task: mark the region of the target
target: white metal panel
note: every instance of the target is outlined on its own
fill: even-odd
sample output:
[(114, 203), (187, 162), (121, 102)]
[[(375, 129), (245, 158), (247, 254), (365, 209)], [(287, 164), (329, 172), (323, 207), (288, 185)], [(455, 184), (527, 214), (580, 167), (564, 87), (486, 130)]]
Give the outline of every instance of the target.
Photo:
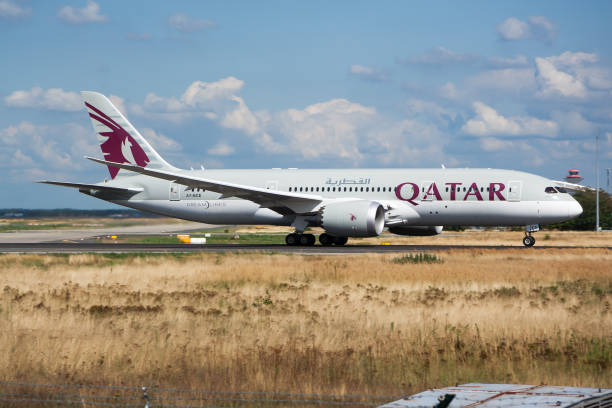
[(180, 200), (180, 190), (181, 186), (180, 185), (175, 183), (171, 183), (170, 186), (170, 190), (169, 199), (172, 201), (176, 201)]
[(521, 199), (522, 181), (509, 181), (508, 184), (508, 193), (507, 200), (510, 201), (521, 201)]

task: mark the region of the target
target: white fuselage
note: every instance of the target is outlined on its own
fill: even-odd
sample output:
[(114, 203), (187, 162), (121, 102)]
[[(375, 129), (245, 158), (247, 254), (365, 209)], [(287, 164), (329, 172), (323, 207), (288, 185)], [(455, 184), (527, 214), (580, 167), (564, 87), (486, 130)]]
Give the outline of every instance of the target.
[[(568, 194), (546, 189), (555, 185), (551, 180), (525, 172), (491, 169), (360, 169), (286, 170), (275, 169), (271, 170), (182, 170), (182, 174), (285, 192), (318, 195), (329, 201), (365, 200), (378, 202), (386, 208), (385, 226), (402, 225), (427, 226), (440, 225), (513, 225), (546, 224), (563, 221), (576, 216), (582, 212), (580, 205)], [(255, 224), (292, 225), (297, 216), (270, 206), (265, 207), (255, 202), (200, 189), (190, 189), (186, 186), (142, 175), (125, 172), (123, 176), (104, 184), (108, 186), (142, 188), (142, 191), (125, 200), (108, 199), (120, 205), (173, 217), (213, 224)]]

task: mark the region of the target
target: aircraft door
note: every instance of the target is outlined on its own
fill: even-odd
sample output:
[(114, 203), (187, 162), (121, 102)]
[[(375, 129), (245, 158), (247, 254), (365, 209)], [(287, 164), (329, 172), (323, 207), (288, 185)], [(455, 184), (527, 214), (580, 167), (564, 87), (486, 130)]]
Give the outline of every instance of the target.
[(170, 186), (169, 197), (170, 201), (179, 201), (180, 199), (180, 185), (176, 183), (171, 183)]
[(278, 190), (278, 181), (267, 181), (266, 184), (266, 189), (271, 190)]
[(522, 181), (509, 181), (508, 184), (508, 191), (507, 200), (510, 201), (521, 201), (521, 199)]

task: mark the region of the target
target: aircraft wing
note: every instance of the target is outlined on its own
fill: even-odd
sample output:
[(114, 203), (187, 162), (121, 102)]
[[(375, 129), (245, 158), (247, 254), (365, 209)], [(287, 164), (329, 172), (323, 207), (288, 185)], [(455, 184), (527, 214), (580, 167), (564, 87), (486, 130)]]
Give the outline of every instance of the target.
[(252, 201), (259, 204), (263, 207), (272, 209), (283, 214), (290, 210), (289, 212), (304, 214), (316, 211), (323, 200), (322, 196), (309, 194), (302, 194), (262, 188), (191, 176), (179, 172), (151, 169), (130, 164), (112, 162), (90, 157), (85, 157), (88, 159), (98, 163), (131, 171), (152, 177), (166, 180), (192, 188), (201, 188), (222, 194), (221, 198), (236, 197)]
[(94, 184), (73, 183), (54, 181), (43, 180), (41, 181), (37, 181), (37, 183), (54, 185), (68, 187), (73, 188), (77, 188), (82, 191), (104, 191), (116, 193), (136, 193), (141, 192), (145, 189), (141, 188), (127, 188), (107, 186)]
[(596, 190), (592, 188), (587, 186), (584, 186), (577, 184), (554, 180), (552, 180), (555, 184), (555, 186), (564, 188), (568, 190), (577, 191)]

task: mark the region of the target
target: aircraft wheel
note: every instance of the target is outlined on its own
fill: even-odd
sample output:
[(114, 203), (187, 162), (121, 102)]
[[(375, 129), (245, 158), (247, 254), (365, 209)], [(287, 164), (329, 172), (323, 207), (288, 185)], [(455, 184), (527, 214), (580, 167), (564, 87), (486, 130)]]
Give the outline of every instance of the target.
[(348, 237), (334, 237), (334, 244), (340, 246), (344, 245), (347, 243), (348, 239)]
[(299, 241), (300, 245), (307, 246), (311, 246), (315, 244), (316, 240), (315, 236), (312, 234), (302, 234), (300, 237)]
[(527, 247), (532, 247), (535, 243), (536, 241), (534, 237), (532, 236), (525, 236), (523, 239), (523, 244)]
[(285, 241), (288, 246), (294, 246), (299, 245), (300, 241), (300, 237), (299, 235), (295, 233), (291, 233), (286, 236)]
[(319, 236), (319, 242), (324, 246), (329, 246), (333, 244), (334, 242), (334, 237), (326, 233), (324, 233)]

